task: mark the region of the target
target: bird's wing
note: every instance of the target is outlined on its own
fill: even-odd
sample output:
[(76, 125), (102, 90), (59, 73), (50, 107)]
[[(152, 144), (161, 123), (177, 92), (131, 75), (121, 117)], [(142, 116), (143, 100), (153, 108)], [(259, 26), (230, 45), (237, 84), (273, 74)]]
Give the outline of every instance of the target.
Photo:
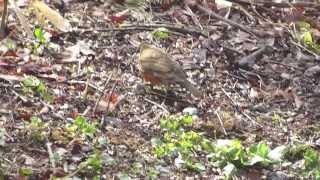
[(183, 82), (185, 81), (187, 77), (178, 62), (171, 60), (171, 57), (165, 53), (159, 50), (160, 51), (155, 51), (151, 49), (145, 49), (140, 55), (140, 62), (144, 72), (147, 73), (152, 74), (156, 77), (178, 82)]
[(140, 60), (141, 66), (142, 66), (144, 71), (148, 72), (163, 73), (168, 73), (174, 71), (174, 66), (168, 56), (164, 53), (147, 49), (142, 52), (140, 56)]

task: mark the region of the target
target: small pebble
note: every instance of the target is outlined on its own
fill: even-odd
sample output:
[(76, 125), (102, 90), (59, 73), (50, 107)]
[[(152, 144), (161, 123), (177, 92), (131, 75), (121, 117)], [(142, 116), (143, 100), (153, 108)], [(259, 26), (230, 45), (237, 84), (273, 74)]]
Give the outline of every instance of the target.
[(197, 108), (193, 107), (187, 107), (183, 109), (183, 114), (196, 115), (197, 115), (198, 111)]

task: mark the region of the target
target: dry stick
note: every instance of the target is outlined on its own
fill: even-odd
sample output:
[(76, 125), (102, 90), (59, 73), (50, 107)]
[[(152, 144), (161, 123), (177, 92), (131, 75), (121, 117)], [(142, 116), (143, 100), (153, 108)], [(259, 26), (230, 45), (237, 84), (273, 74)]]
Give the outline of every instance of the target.
[(97, 107), (102, 97), (103, 96), (108, 84), (109, 84), (110, 81), (113, 75), (113, 73), (111, 73), (108, 78), (105, 82), (104, 88), (103, 88), (102, 92), (99, 97), (95, 104), (93, 111), (93, 116), (95, 114)]
[(87, 32), (96, 31), (100, 32), (111, 31), (121, 31), (140, 30), (152, 30), (158, 28), (165, 28), (171, 31), (182, 33), (182, 35), (189, 34), (196, 35), (200, 35), (206, 37), (208, 37), (208, 35), (203, 32), (202, 31), (190, 26), (186, 28), (182, 27), (179, 27), (175, 25), (165, 24), (143, 24), (141, 25), (124, 25), (119, 28), (106, 28), (90, 30), (85, 30), (84, 33)]
[(166, 108), (159, 104), (153, 101), (146, 98), (144, 98), (144, 100), (160, 108), (165, 111), (165, 112), (169, 114), (170, 113)]
[(22, 95), (21, 95), (14, 90), (12, 89), (10, 89), (13, 93), (25, 103), (28, 102), (28, 99)]
[(302, 45), (293, 41), (294, 40), (290, 40), (290, 44), (291, 43), (296, 46), (300, 47), (300, 48), (314, 56), (316, 60), (319, 60), (320, 58), (320, 56), (308, 49)]
[(23, 29), (26, 33), (27, 37), (32, 40), (34, 40), (34, 36), (32, 31), (30, 27), (29, 26), (29, 22), (25, 16), (23, 14), (22, 10), (17, 6), (15, 1), (14, 1), (9, 2), (13, 4), (10, 5), (12, 5), (12, 9), (13, 9)]
[(217, 111), (220, 109), (216, 109), (218, 110), (214, 111), (216, 115), (217, 116), (221, 126), (225, 135), (227, 136), (228, 135), (224, 127), (224, 125), (221, 118), (220, 117), (219, 113)]
[(51, 163), (52, 168), (55, 169), (56, 167), (55, 160), (51, 146), (53, 144), (47, 140), (47, 141), (46, 145), (49, 156), (49, 159)]
[[(107, 113), (109, 111), (110, 101), (111, 101), (111, 97), (117, 84), (117, 82), (115, 82), (112, 87), (111, 89), (111, 93), (110, 91), (107, 101), (108, 99), (106, 110)], [(103, 126), (105, 122), (104, 119), (105, 118), (102, 118), (100, 123), (101, 125), (102, 126)]]
[(259, 31), (253, 30), (252, 30), (249, 28), (241, 24), (235, 22), (231, 20), (225, 18), (217, 14), (209, 9), (206, 8), (200, 5), (197, 5), (198, 9), (217, 19), (225, 22), (228, 23), (228, 24), (238, 28), (243, 31), (256, 36), (258, 37), (262, 37), (266, 35), (268, 34)]
[(1, 37), (5, 37), (7, 30), (6, 20), (7, 16), (7, 10), (8, 0), (4, 0), (3, 9), (4, 7), (2, 14), (0, 29), (0, 35)]
[(281, 65), (287, 67), (293, 68), (298, 70), (303, 71), (306, 69), (302, 68), (292, 65), (279, 62), (272, 60), (266, 60), (268, 61), (264, 61), (268, 63)]
[[(134, 26), (149, 28), (166, 28), (172, 31), (179, 32), (183, 34), (201, 35), (202, 36), (207, 37), (209, 36), (202, 31), (190, 26), (185, 27), (181, 26), (179, 27), (175, 25), (165, 24), (145, 24), (143, 25), (134, 25)], [(128, 25), (130, 26), (121, 26), (124, 27), (132, 27), (133, 25)]]
[(74, 176), (80, 171), (86, 167), (87, 166), (78, 166), (78, 168), (74, 171), (60, 179), (66, 180), (73, 177)]
[[(221, 88), (224, 93), (231, 101), (234, 106), (239, 107), (239, 106), (230, 96), (224, 89), (225, 88)], [(262, 127), (260, 124), (255, 121), (248, 115), (244, 112), (240, 110), (239, 111), (239, 112), (249, 119), (251, 121), (257, 125), (261, 127)]]
[(94, 89), (100, 92), (101, 93), (103, 93), (103, 91), (98, 87), (91, 83), (86, 83), (88, 82), (84, 81), (71, 80), (67, 81), (67, 83), (72, 84), (86, 84), (84, 85), (89, 84), (87, 85)]
[(151, 91), (150, 94), (155, 95), (162, 98), (175, 101), (186, 103), (190, 103), (190, 102), (179, 98), (171, 97), (160, 94), (154, 91)]
[(246, 56), (241, 58), (238, 62), (238, 63), (240, 67), (244, 67), (248, 66), (250, 67), (254, 65), (257, 60), (262, 58), (263, 53), (265, 53), (268, 49), (268, 45), (266, 45), (261, 48)]
[(229, 1), (240, 4), (250, 5), (253, 4), (259, 6), (271, 6), (281, 8), (301, 7), (315, 8), (318, 9), (320, 8), (320, 4), (319, 3), (309, 2), (297, 2), (293, 3), (281, 2), (273, 2), (269, 0), (256, 2), (249, 0), (251, 1), (241, 0), (227, 0)]

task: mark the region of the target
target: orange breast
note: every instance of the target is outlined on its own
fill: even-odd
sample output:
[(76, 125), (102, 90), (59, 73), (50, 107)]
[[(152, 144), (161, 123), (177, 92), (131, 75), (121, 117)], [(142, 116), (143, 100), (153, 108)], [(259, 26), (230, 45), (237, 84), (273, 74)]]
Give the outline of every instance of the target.
[(161, 78), (153, 76), (153, 75), (148, 74), (144, 73), (143, 76), (144, 80), (149, 82), (154, 85), (158, 85), (163, 83), (162, 82)]

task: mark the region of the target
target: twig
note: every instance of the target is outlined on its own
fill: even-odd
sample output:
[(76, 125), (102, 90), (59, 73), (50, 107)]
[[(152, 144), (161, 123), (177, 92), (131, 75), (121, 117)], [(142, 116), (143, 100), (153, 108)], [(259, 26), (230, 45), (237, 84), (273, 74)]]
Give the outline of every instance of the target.
[(320, 58), (320, 56), (308, 49), (300, 44), (295, 42), (292, 40), (290, 40), (290, 44), (291, 42), (292, 44), (297, 46), (300, 47), (300, 48), (314, 56), (316, 60), (319, 60)]
[(111, 93), (110, 91), (108, 98), (108, 102), (107, 106), (106, 111), (109, 111), (110, 101), (111, 101), (111, 97), (117, 84), (117, 82), (115, 82), (112, 87), (111, 89)]
[(217, 14), (209, 9), (206, 8), (200, 5), (197, 5), (198, 9), (217, 19), (225, 22), (228, 23), (228, 24), (238, 28), (243, 31), (256, 36), (258, 37), (262, 37), (267, 35), (269, 34), (259, 31), (255, 30), (251, 30), (251, 29), (241, 24), (235, 22), (231, 20), (225, 18)]
[(183, 34), (200, 35), (206, 37), (208, 37), (209, 36), (202, 31), (190, 26), (182, 26), (178, 27), (177, 25), (163, 24), (145, 24), (141, 25), (133, 25), (121, 26), (126, 28), (131, 27), (136, 27), (153, 28), (166, 28), (172, 31), (178, 32)]
[(281, 8), (301, 7), (306, 7), (311, 8), (320, 9), (320, 4), (315, 2), (297, 2), (293, 3), (283, 2), (274, 2), (269, 0), (256, 2), (248, 0), (230, 0), (228, 1), (234, 2), (239, 4), (243, 4), (248, 5), (253, 4), (257, 6), (271, 6)]
[(87, 166), (81, 166), (77, 168), (77, 169), (66, 176), (61, 179), (65, 180), (69, 180), (68, 179), (73, 177), (74, 176), (80, 171), (86, 167)]
[(241, 58), (238, 62), (239, 66), (242, 67), (250, 67), (250, 68), (254, 65), (256, 61), (262, 58), (262, 55), (272, 49), (273, 48), (271, 48), (267, 45), (266, 45), (261, 48), (246, 56)]
[(306, 69), (302, 68), (292, 65), (279, 62), (272, 60), (266, 60), (268, 61), (264, 61), (268, 63), (276, 64), (288, 67), (293, 68), (298, 70), (303, 71)]
[(11, 75), (4, 74), (0, 74), (0, 79), (2, 79), (8, 81), (18, 81), (18, 82), (22, 81), (23, 77), (19, 76)]
[(144, 98), (144, 100), (160, 108), (165, 111), (165, 112), (169, 114), (170, 113), (166, 108), (159, 104), (153, 101), (146, 98)]
[[(111, 89), (111, 93), (110, 91), (107, 101), (106, 113), (107, 112), (109, 111), (109, 109), (111, 99), (111, 97), (117, 84), (117, 82), (115, 82), (112, 87)], [(101, 123), (100, 121), (101, 126), (103, 126), (105, 122), (104, 119), (101, 119)]]
[(10, 90), (25, 103), (28, 102), (28, 99), (18, 93), (12, 89)]
[(193, 27), (178, 27), (177, 25), (165, 24), (143, 24), (139, 25), (124, 25), (119, 28), (106, 28), (90, 30), (85, 30), (84, 33), (94, 31), (102, 32), (113, 31), (121, 31), (140, 30), (153, 30), (159, 28), (165, 28), (171, 31), (180, 33), (182, 33), (178, 35), (182, 35), (188, 34), (195, 35), (200, 35), (206, 37), (208, 37), (208, 35), (204, 33), (204, 32)]
[(0, 34), (1, 38), (3, 38), (8, 34), (7, 23), (6, 24), (7, 17), (8, 7), (7, 9), (8, 4), (8, 0), (4, 0), (3, 3), (3, 8), (1, 21), (0, 30)]
[(54, 156), (51, 148), (52, 143), (50, 143), (47, 139), (47, 141), (46, 145), (49, 156), (49, 159), (51, 163), (52, 168), (55, 169), (56, 167)]
[(237, 107), (238, 111), (251, 121), (255, 124), (261, 127), (262, 127), (260, 124), (255, 121), (249, 116), (238, 108), (239, 106), (230, 96), (224, 89), (225, 88), (221, 88), (224, 93), (231, 101), (233, 105)]
[(88, 89), (90, 81), (90, 80), (92, 76), (91, 77), (87, 79), (85, 86), (85, 88), (82, 92), (81, 94), (83, 98), (86, 98), (87, 97)]
[(216, 111), (219, 111), (219, 109), (216, 109), (218, 110), (214, 111), (219, 120), (221, 126), (225, 135), (227, 136), (228, 135), (224, 127), (224, 125), (221, 118), (220, 117), (219, 113)]
[(112, 73), (105, 82), (104, 87), (101, 94), (100, 95), (98, 99), (95, 104), (94, 108), (93, 109), (93, 116), (95, 114), (97, 107), (100, 101), (103, 96), (108, 84), (109, 84), (110, 81), (113, 75), (113, 73)]
[(162, 98), (175, 101), (186, 103), (189, 103), (190, 105), (190, 102), (180, 98), (171, 97), (164, 95), (161, 94), (156, 92), (156, 90), (155, 92), (154, 90), (150, 92), (150, 94), (155, 95)]
[[(67, 81), (67, 83), (72, 84), (85, 84), (86, 86), (87, 82), (85, 81), (80, 81), (74, 80), (71, 80)], [(93, 84), (92, 83), (88, 83), (88, 87), (89, 86), (94, 89), (100, 92), (101, 93), (103, 93), (103, 91)]]

